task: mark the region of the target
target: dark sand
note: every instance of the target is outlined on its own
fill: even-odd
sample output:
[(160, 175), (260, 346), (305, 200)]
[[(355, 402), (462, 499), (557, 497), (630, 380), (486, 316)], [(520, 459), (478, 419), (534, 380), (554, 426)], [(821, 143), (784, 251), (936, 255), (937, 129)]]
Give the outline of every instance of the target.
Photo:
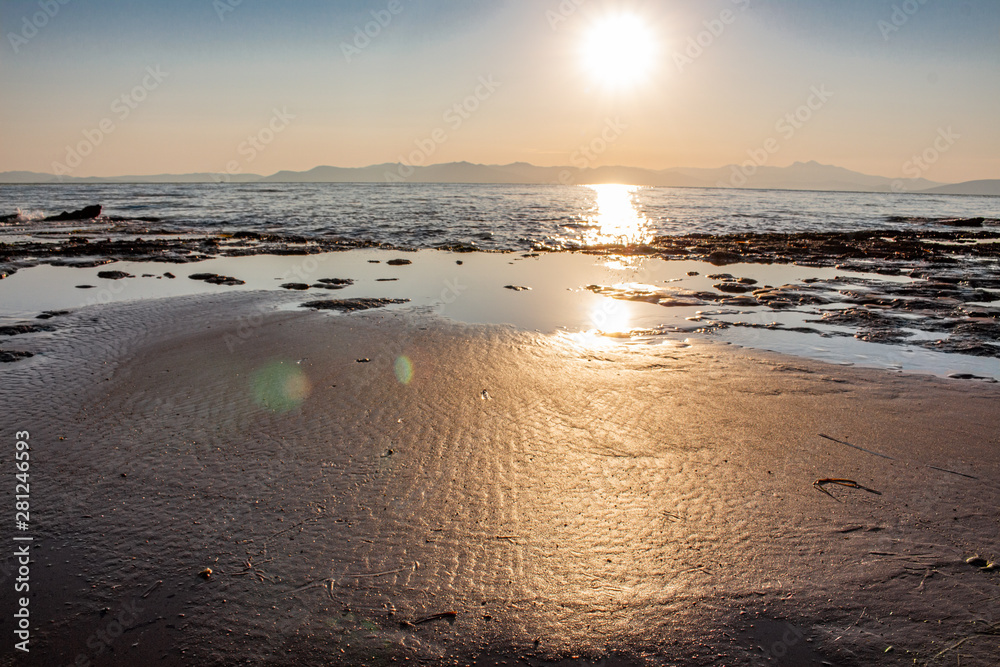
[[(997, 386), (836, 366), (711, 344), (646, 346), (586, 345), (505, 328), (453, 324), (399, 308), (348, 314), (273, 309), (303, 299), (291, 293), (244, 293), (89, 308), (47, 321), (57, 329), (18, 341), (36, 357), (3, 366), (0, 386), (4, 443), (0, 457), (12, 506), (14, 431), (32, 433), (32, 653), (13, 657), (11, 578), (4, 573), (2, 622), (5, 664), (213, 665), (250, 664), (813, 665), (994, 665), (1000, 652), (1000, 574), (966, 564), (969, 555), (1000, 556)], [(812, 482), (830, 477), (851, 479), (879, 493), (830, 485), (824, 494)]]

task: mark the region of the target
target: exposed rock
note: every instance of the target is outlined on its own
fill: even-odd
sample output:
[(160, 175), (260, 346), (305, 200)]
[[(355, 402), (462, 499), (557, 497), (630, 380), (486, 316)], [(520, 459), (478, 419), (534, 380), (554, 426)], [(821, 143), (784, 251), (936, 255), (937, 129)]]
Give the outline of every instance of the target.
[(44, 311), (35, 318), (45, 320), (50, 319), (54, 317), (63, 316), (68, 314), (71, 312), (68, 310), (60, 310), (56, 311)]
[(113, 263), (116, 260), (102, 258), (98, 259), (90, 258), (91, 259), (67, 260), (63, 260), (61, 259), (50, 262), (51, 266), (57, 266), (75, 268), (93, 268)]
[(24, 359), (34, 357), (33, 353), (24, 351), (16, 351), (0, 350), (0, 363), (12, 363)]
[(304, 291), (309, 289), (310, 285), (303, 283), (286, 283), (281, 285), (281, 288), (291, 290), (295, 290)]
[(393, 259), (388, 261), (387, 260), (387, 265), (394, 266), (401, 266), (408, 265), (412, 264), (412, 261), (407, 259)]
[(354, 299), (327, 300), (307, 302), (302, 304), (301, 307), (319, 310), (330, 310), (342, 312), (354, 312), (383, 307), (390, 305), (408, 303), (410, 299), (369, 298), (356, 298)]
[(720, 250), (709, 253), (704, 260), (716, 266), (723, 266), (737, 263), (741, 261), (741, 256), (732, 252)]
[(88, 220), (98, 218), (102, 211), (102, 206), (98, 205), (91, 205), (75, 211), (69, 212), (64, 211), (60, 214), (48, 217), (44, 219), (45, 222), (68, 221)]
[(946, 226), (967, 228), (982, 227), (985, 221), (984, 217), (974, 217), (976, 218), (958, 219), (940, 220), (939, 223)]
[(354, 280), (352, 279), (326, 278), (328, 279), (319, 279), (313, 287), (322, 289), (335, 290), (343, 289), (354, 284)]
[(32, 333), (53, 331), (55, 328), (48, 325), (39, 325), (24, 324), (18, 325), (0, 326), (0, 336), (11, 336)]
[(742, 294), (752, 291), (752, 287), (742, 284), (734, 282), (725, 282), (714, 285), (714, 288), (722, 292)]
[(232, 286), (245, 284), (245, 281), (236, 278), (207, 273), (198, 273), (189, 275), (190, 279), (203, 281), (210, 284)]
[(529, 287), (516, 285), (505, 285), (505, 289), (521, 292), (519, 291), (529, 291), (533, 288)]
[(131, 274), (121, 271), (113, 270), (115, 271), (101, 271), (97, 273), (98, 278), (105, 279), (116, 280), (128, 278), (132, 278), (135, 277)]

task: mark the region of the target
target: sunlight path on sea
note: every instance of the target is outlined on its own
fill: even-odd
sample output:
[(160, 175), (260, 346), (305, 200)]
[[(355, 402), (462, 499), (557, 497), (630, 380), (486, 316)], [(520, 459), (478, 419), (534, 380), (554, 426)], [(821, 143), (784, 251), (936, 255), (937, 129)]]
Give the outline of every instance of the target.
[(638, 186), (614, 184), (587, 185), (597, 193), (596, 211), (593, 221), (596, 226), (584, 236), (584, 245), (588, 246), (608, 244), (618, 244), (627, 245), (649, 243), (654, 237), (654, 232), (649, 220), (635, 206), (635, 193), (639, 190)]

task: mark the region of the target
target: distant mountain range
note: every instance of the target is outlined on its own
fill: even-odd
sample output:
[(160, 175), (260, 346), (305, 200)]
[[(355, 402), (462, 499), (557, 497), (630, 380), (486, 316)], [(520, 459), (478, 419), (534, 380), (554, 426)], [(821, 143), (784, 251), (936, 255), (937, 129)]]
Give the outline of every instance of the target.
[(991, 180), (978, 180), (949, 185), (945, 185), (928, 190), (929, 193), (938, 194), (971, 195), (987, 195), (1000, 196), (1000, 179), (993, 179)]
[(359, 168), (320, 166), (304, 172), (282, 171), (272, 175), (199, 173), (178, 175), (99, 177), (59, 177), (49, 174), (22, 171), (0, 172), (0, 183), (10, 184), (81, 183), (340, 183), (374, 183), (397, 182), (427, 183), (524, 184), (580, 184), (625, 183), (633, 185), (675, 187), (727, 187), (753, 189), (876, 192), (902, 192), (937, 194), (1000, 195), (1000, 180), (981, 180), (949, 185), (922, 179), (895, 179), (869, 175), (812, 161), (806, 163), (798, 162), (786, 167), (753, 167), (733, 165), (719, 168), (679, 168), (656, 170), (628, 167), (579, 168), (566, 166), (541, 167), (522, 162), (505, 165), (485, 165), (461, 162), (412, 167), (397, 163), (388, 163)]

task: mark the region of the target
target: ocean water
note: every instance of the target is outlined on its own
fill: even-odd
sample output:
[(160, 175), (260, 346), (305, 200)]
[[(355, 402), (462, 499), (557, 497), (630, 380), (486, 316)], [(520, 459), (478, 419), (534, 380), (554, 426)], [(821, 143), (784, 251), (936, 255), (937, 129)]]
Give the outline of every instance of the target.
[[(514, 325), (529, 331), (599, 334), (599, 341), (693, 336), (832, 361), (946, 375), (959, 374), (1000, 380), (1000, 358), (995, 311), (1000, 295), (997, 260), (966, 257), (961, 263), (938, 266), (932, 279), (790, 265), (731, 265), (722, 270), (706, 263), (572, 253), (462, 254), (462, 260), (430, 249), (458, 245), (490, 250), (563, 249), (648, 242), (661, 235), (784, 232), (838, 232), (876, 229), (953, 230), (947, 221), (982, 217), (988, 229), (1000, 229), (1000, 197), (986, 197), (631, 187), (627, 185), (553, 186), (382, 184), (226, 184), (102, 185), (0, 186), (0, 242), (59, 240), (83, 232), (97, 238), (164, 232), (199, 235), (242, 231), (377, 243), (423, 251), (411, 255), (415, 265), (398, 274), (384, 263), (397, 251), (358, 250), (338, 256), (328, 267), (328, 255), (315, 256), (317, 275), (302, 275), (302, 257), (220, 257), (199, 263), (198, 269), (247, 280), (245, 287), (218, 287), (191, 280), (169, 280), (168, 272), (184, 273), (174, 264), (120, 262), (114, 267), (137, 277), (119, 281), (100, 276), (101, 267), (22, 266), (0, 284), (0, 321), (16, 323), (44, 310), (235, 289), (279, 289), (281, 284), (338, 276), (358, 281), (337, 296), (405, 298), (417, 309), (449, 304), (443, 315), (467, 322)], [(729, 279), (787, 291), (793, 301), (778, 310), (718, 286)], [(45, 222), (44, 217), (101, 203), (105, 214), (95, 221)], [(865, 311), (853, 319), (846, 317), (873, 298), (896, 306)], [(445, 299), (443, 290), (459, 290), (462, 298)], [(531, 287), (523, 292), (504, 289), (509, 285)], [(924, 304), (916, 310), (907, 306), (912, 298)], [(816, 297), (798, 303), (798, 292)]]
[(751, 232), (826, 232), (877, 229), (943, 228), (942, 221), (958, 218), (985, 217), (988, 225), (1000, 225), (1000, 197), (736, 190), (728, 189), (658, 188), (622, 186), (405, 184), (188, 184), (0, 185), (0, 216), (21, 213), (15, 220), (0, 224), (0, 235), (51, 228), (82, 228), (81, 223), (42, 223), (41, 218), (90, 204), (103, 204), (106, 218), (92, 225), (110, 232), (140, 230), (203, 233), (248, 231), (381, 242), (401, 247), (430, 248), (451, 244), (469, 244), (485, 249), (526, 249), (538, 244), (554, 248), (570, 248), (603, 243), (636, 243), (661, 235), (697, 233), (716, 234)]

